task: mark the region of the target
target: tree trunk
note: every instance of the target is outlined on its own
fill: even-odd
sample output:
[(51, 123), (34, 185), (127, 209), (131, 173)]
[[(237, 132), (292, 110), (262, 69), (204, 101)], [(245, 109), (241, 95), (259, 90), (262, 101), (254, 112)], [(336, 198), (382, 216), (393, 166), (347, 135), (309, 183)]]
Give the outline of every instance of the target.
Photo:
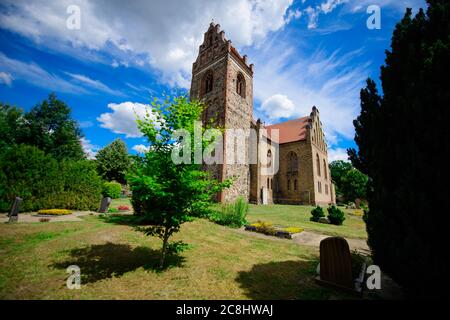
[(163, 241), (163, 245), (161, 255), (160, 262), (160, 266), (161, 270), (164, 266), (164, 263), (166, 254), (167, 246), (169, 235), (168, 229), (166, 226), (164, 233)]

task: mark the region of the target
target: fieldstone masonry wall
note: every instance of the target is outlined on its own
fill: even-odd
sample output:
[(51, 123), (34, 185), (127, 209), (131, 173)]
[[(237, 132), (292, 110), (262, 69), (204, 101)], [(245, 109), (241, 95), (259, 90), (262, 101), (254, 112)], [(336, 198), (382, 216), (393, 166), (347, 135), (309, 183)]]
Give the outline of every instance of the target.
[[(305, 139), (279, 145), (279, 172), (274, 175), (261, 175), (261, 163), (251, 164), (247, 163), (204, 165), (205, 170), (209, 171), (212, 176), (222, 181), (227, 178), (234, 178), (234, 182), (231, 187), (218, 196), (217, 200), (224, 202), (234, 201), (239, 195), (254, 203), (261, 203), (262, 188), (266, 189), (268, 203), (311, 204), (325, 204), (334, 203), (334, 189), (329, 171), (325, 177), (323, 167), (320, 175), (317, 169), (316, 156), (320, 157), (320, 165), (328, 167), (327, 148), (321, 125), (317, 108), (313, 107)], [(261, 122), (253, 120), (253, 65), (248, 65), (246, 56), (242, 57), (226, 38), (224, 32), (220, 30), (220, 25), (212, 23), (204, 36), (204, 40), (199, 49), (199, 54), (193, 65), (191, 89), (190, 94), (191, 99), (203, 100), (207, 106), (202, 119), (204, 123), (209, 123), (213, 120), (214, 125), (227, 129), (242, 129), (247, 131), (251, 128), (258, 130), (265, 128)], [(288, 158), (289, 152), (295, 152), (298, 157), (298, 169), (295, 174), (287, 171)], [(227, 145), (231, 145), (233, 150), (239, 150), (238, 141), (228, 141), (225, 134), (224, 139), (224, 159), (227, 158)], [(277, 157), (273, 142), (268, 141), (272, 144), (271, 150), (273, 157)], [(248, 150), (244, 149), (246, 159), (248, 160)], [(298, 181), (294, 189), (294, 180)], [(261, 140), (256, 147), (260, 148)], [(288, 179), (291, 185), (288, 190)]]

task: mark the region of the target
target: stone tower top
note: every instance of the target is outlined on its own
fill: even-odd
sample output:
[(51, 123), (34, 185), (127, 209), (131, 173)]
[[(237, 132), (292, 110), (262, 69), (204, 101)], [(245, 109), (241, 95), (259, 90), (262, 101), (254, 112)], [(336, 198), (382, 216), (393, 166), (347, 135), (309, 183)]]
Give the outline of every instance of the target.
[(209, 28), (204, 34), (203, 43), (199, 47), (199, 53), (197, 58), (193, 65), (193, 74), (208, 66), (220, 56), (227, 54), (230, 54), (250, 76), (253, 76), (253, 64), (247, 64), (247, 55), (241, 56), (235, 47), (232, 46), (231, 41), (225, 38), (225, 32), (220, 29), (220, 25), (213, 22), (211, 22)]

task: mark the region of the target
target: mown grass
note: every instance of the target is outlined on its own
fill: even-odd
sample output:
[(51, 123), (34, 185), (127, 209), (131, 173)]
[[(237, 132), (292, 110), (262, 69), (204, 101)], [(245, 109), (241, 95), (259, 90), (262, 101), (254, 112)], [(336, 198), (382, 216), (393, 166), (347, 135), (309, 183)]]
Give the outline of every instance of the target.
[[(345, 212), (345, 220), (341, 226), (319, 223), (310, 221), (312, 206), (284, 205), (268, 205), (264, 206), (260, 205), (251, 205), (247, 219), (251, 223), (257, 222), (258, 220), (265, 221), (289, 227), (300, 227), (306, 230), (317, 232), (328, 235), (367, 239), (367, 234), (365, 224), (362, 218), (352, 214), (354, 210), (341, 208), (339, 208)], [(326, 209), (324, 209), (325, 215), (327, 215)]]
[[(264, 221), (288, 227), (299, 227), (308, 231), (312, 231), (333, 236), (340, 236), (350, 238), (354, 238), (367, 239), (367, 234), (365, 224), (362, 217), (353, 214), (355, 210), (340, 207), (345, 213), (345, 220), (341, 226), (320, 223), (310, 221), (312, 206), (288, 205), (250, 205), (249, 212), (247, 218), (250, 224), (259, 221)], [(132, 208), (129, 198), (122, 198), (113, 200), (110, 206), (116, 208), (120, 205), (126, 205)], [(216, 204), (214, 208), (220, 211), (220, 205)], [(328, 215), (326, 208), (324, 208), (325, 215)]]
[[(314, 299), (349, 298), (340, 292), (317, 285), (314, 280), (315, 272), (318, 261), (318, 252), (316, 248), (299, 246), (288, 240), (271, 240), (254, 237), (241, 231), (217, 225), (205, 220), (198, 220), (184, 225), (179, 233), (175, 235), (173, 241), (181, 240), (192, 245), (190, 249), (178, 255), (169, 257), (167, 268), (161, 271), (156, 268), (161, 243), (159, 239), (145, 236), (128, 225), (109, 222), (96, 216), (84, 216), (82, 222), (69, 222), (0, 224), (0, 299)], [(82, 285), (80, 290), (69, 290), (66, 286), (66, 268), (73, 263), (81, 267)]]

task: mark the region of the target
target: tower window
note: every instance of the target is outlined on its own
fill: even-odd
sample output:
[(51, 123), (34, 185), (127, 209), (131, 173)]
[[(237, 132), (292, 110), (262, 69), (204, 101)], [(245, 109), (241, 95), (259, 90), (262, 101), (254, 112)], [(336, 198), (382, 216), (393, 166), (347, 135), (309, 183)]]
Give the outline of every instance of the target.
[(203, 93), (206, 94), (212, 91), (213, 87), (213, 75), (212, 71), (208, 71), (205, 75), (203, 79)]
[(245, 98), (245, 81), (244, 76), (240, 73), (239, 72), (237, 76), (236, 87), (236, 91), (241, 97)]

